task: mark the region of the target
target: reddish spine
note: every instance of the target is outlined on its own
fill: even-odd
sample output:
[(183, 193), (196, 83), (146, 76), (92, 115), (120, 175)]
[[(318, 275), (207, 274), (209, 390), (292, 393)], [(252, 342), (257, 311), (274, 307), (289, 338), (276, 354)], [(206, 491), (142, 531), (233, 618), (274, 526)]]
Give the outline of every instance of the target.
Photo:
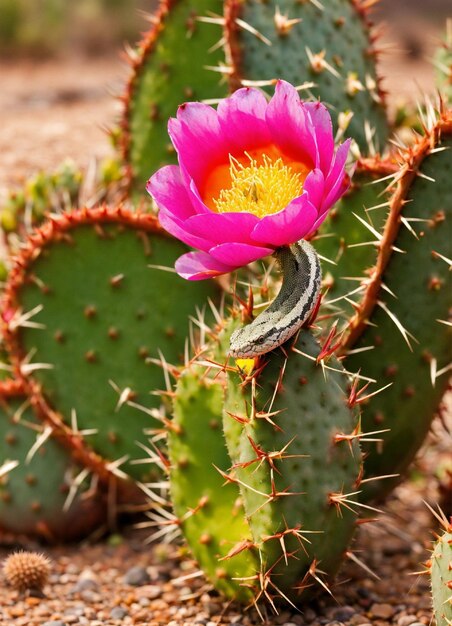
[(342, 344), (341, 352), (344, 353), (354, 345), (366, 327), (377, 300), (382, 284), (382, 277), (393, 253), (393, 246), (397, 237), (401, 221), (400, 217), (404, 207), (409, 189), (416, 178), (423, 161), (437, 145), (441, 135), (452, 135), (452, 111), (442, 108), (439, 121), (433, 129), (425, 129), (425, 136), (418, 138), (415, 145), (408, 148), (401, 156), (401, 166), (395, 181), (396, 186), (390, 202), (390, 208), (382, 238), (378, 245), (379, 251), (377, 262), (368, 281), (364, 296), (349, 324), (349, 328)]

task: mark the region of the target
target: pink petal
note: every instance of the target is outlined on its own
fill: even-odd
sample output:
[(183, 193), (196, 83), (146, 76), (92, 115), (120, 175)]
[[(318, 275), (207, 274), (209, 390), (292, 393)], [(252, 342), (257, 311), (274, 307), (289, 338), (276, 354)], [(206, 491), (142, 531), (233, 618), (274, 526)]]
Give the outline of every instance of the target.
[(221, 129), (216, 111), (212, 107), (196, 102), (192, 102), (178, 107), (177, 119), (171, 118), (168, 124), (168, 130), (169, 134), (178, 154), (180, 166), (185, 179), (186, 174), (195, 181), (197, 187), (203, 180), (207, 172), (223, 160), (227, 160), (228, 146)]
[(319, 166), (325, 174), (328, 172), (332, 161), (334, 150), (334, 144), (333, 127), (330, 114), (326, 106), (320, 102), (304, 103), (305, 110), (307, 110), (311, 119), (315, 134), (320, 160)]
[(233, 271), (235, 268), (221, 263), (205, 252), (190, 252), (183, 255), (176, 260), (175, 267), (178, 274), (184, 278), (190, 280), (201, 280), (210, 278)]
[(195, 235), (208, 239), (214, 243), (218, 244), (224, 242), (254, 243), (251, 237), (252, 230), (259, 221), (258, 217), (250, 213), (227, 213), (219, 214), (211, 212), (191, 217), (186, 223), (186, 228)]
[(276, 247), (292, 244), (312, 232), (313, 225), (318, 216), (318, 211), (308, 200), (307, 193), (295, 199), (283, 210), (277, 213), (263, 217), (255, 228), (252, 234), (254, 240), (260, 243)]
[(270, 143), (272, 139), (266, 123), (265, 116), (268, 104), (264, 95), (261, 91), (247, 87), (238, 90), (228, 98), (220, 101), (217, 109), (220, 125), (229, 146), (229, 153), (236, 155)]
[(161, 210), (158, 216), (161, 226), (172, 235), (187, 245), (205, 251), (212, 247), (212, 242), (203, 238), (194, 235), (187, 231), (185, 227), (185, 222), (176, 218), (171, 214)]
[(210, 249), (209, 254), (222, 263), (228, 264), (237, 268), (248, 264), (254, 261), (269, 255), (275, 252), (273, 248), (255, 246), (241, 243), (223, 243)]
[(319, 169), (313, 169), (308, 175), (303, 185), (303, 189), (307, 194), (309, 198), (310, 203), (319, 208), (321, 207), (324, 194), (325, 186), (323, 172)]
[(211, 213), (211, 211), (202, 200), (200, 193), (196, 185), (194, 180), (188, 177), (188, 194), (197, 214)]
[(196, 213), (187, 193), (181, 174), (179, 167), (175, 165), (168, 165), (158, 170), (149, 180), (146, 186), (146, 190), (154, 199), (160, 209), (164, 209), (173, 214), (179, 218), (184, 219)]
[(285, 81), (279, 80), (276, 85), (275, 93), (268, 105), (266, 116), (267, 124), (272, 134), (273, 141), (282, 151), (293, 159), (303, 161), (312, 167), (316, 167), (318, 162), (317, 148), (314, 131), (309, 116), (304, 109), (297, 92), (294, 87)]
[(334, 163), (330, 170), (325, 182), (325, 189), (327, 194), (322, 204), (321, 211), (322, 212), (326, 210), (334, 204), (343, 194), (348, 189), (350, 182), (349, 177), (345, 175), (345, 166), (349, 150), (351, 139), (347, 139), (344, 143), (340, 145), (336, 153)]

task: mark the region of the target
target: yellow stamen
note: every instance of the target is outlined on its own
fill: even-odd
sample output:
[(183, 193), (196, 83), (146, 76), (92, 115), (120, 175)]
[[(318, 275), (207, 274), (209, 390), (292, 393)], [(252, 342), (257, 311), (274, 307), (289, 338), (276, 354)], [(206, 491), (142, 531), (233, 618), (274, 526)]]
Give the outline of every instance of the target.
[(289, 165), (285, 164), (280, 156), (275, 161), (263, 153), (260, 164), (248, 154), (245, 153), (249, 161), (246, 165), (231, 156), (229, 170), (231, 182), (230, 187), (221, 189), (218, 197), (212, 199), (217, 211), (221, 213), (228, 212), (249, 212), (261, 217), (281, 211), (295, 198), (301, 195), (303, 190), (304, 172), (297, 171)]

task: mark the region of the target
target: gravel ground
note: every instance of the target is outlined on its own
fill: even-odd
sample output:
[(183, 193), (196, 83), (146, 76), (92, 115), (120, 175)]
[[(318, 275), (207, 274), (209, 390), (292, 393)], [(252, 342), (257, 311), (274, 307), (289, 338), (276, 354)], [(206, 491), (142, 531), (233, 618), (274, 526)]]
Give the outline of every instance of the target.
[[(262, 624), (262, 620), (253, 608), (246, 610), (234, 604), (223, 602), (210, 587), (185, 548), (180, 545), (147, 545), (145, 531), (127, 528), (122, 536), (113, 535), (102, 543), (55, 547), (44, 547), (31, 544), (20, 547), (42, 550), (52, 561), (52, 573), (43, 598), (21, 597), (0, 580), (0, 626), (52, 626), (87, 625), (94, 626), (144, 624), (151, 626), (252, 626)], [(436, 434), (418, 458), (410, 480), (398, 487), (376, 522), (361, 526), (352, 551), (365, 567), (348, 560), (339, 575), (331, 597), (325, 594), (297, 612), (283, 610), (279, 615), (267, 614), (262, 606), (265, 624), (291, 626), (330, 626), (371, 624), (375, 626), (429, 626), (432, 616), (428, 576), (419, 575), (428, 556), (434, 531), (438, 529), (438, 524), (427, 508), (425, 500), (434, 506), (439, 499), (435, 471), (450, 458), (452, 423), (450, 418), (450, 433), (437, 424)], [(0, 551), (0, 561), (18, 546), (4, 538)]]

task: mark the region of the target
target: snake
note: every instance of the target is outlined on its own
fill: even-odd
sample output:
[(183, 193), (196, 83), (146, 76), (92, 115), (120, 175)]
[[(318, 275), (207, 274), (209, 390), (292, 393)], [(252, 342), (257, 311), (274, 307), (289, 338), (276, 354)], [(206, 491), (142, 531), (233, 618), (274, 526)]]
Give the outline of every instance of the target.
[(315, 306), (320, 292), (322, 272), (319, 258), (313, 246), (305, 240), (301, 240), (291, 245), (279, 248), (273, 254), (282, 273), (282, 283), (279, 293), (271, 304), (249, 324), (237, 330), (231, 335), (230, 342), (229, 355), (234, 358), (245, 359), (250, 359), (258, 357), (277, 348), (283, 344), (295, 334), (309, 317)]

